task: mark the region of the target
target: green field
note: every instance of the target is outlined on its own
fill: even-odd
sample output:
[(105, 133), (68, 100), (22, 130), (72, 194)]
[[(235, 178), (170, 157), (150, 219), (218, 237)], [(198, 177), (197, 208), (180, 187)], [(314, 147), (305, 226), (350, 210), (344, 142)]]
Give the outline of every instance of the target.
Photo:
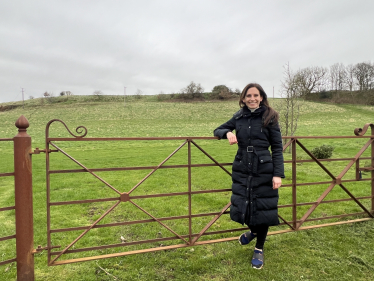
[[(374, 246), (374, 221), (361, 222), (269, 236), (265, 248), (265, 268), (259, 272), (250, 268), (253, 245), (243, 248), (235, 241), (106, 259), (95, 261), (48, 267), (46, 251), (35, 255), (35, 270), (36, 280), (317, 280), (374, 280), (373, 250)], [(22, 113), (30, 122), (28, 132), (32, 139), (32, 147), (45, 148), (45, 126), (50, 119), (62, 119), (73, 132), (77, 126), (85, 126), (88, 131), (87, 137), (147, 137), (212, 136), (213, 129), (227, 121), (238, 108), (237, 101), (176, 103), (172, 102), (158, 102), (155, 97), (130, 98), (125, 103), (119, 98), (102, 100), (84, 97), (57, 98), (51, 103), (39, 99), (27, 101), (25, 108), (20, 107), (0, 113), (0, 138), (12, 138), (17, 132), (14, 123)], [(57, 146), (89, 168), (102, 168), (148, 166), (158, 165), (184, 141), (178, 140), (162, 141), (55, 142)], [(304, 102), (296, 136), (353, 136), (353, 130), (373, 121), (374, 106), (338, 105)], [(51, 174), (51, 202), (113, 197), (119, 195), (88, 173)], [(91, 229), (73, 248), (82, 248), (121, 243), (121, 236), (128, 242), (174, 236), (170, 232), (156, 223)], [(115, 201), (107, 202), (51, 206), (51, 229), (90, 225), (104, 213)], [(33, 155), (34, 223), (35, 246), (47, 244), (45, 154)], [(183, 168), (160, 169), (135, 190), (131, 195), (143, 195), (187, 191), (187, 169)], [(187, 215), (187, 195), (149, 199), (138, 199), (137, 203), (157, 217)], [(192, 191), (230, 188), (231, 178), (218, 167), (192, 168)], [(332, 158), (353, 157), (368, 139), (359, 138), (355, 139), (303, 139), (302, 143), (309, 149), (324, 144), (332, 145), (334, 149)], [(121, 192), (128, 191), (142, 179), (151, 170), (97, 172), (97, 174)], [(230, 192), (197, 194), (192, 196), (192, 213), (218, 212), (229, 202)], [(229, 146), (226, 140), (196, 140), (198, 144), (220, 163), (232, 162), (235, 152), (235, 146)], [(138, 220), (149, 219), (147, 215), (127, 203), (120, 205), (99, 224), (115, 223), (127, 220)], [(76, 258), (178, 244), (178, 239), (157, 243), (105, 249), (87, 252), (66, 254), (62, 259)], [(310, 217), (330, 216), (363, 211), (354, 201), (320, 205)], [(297, 167), (297, 182), (329, 181), (329, 177), (314, 163), (299, 163)], [(14, 204), (14, 186), (12, 177), (0, 177), (0, 208)], [(0, 142), (0, 173), (13, 172), (12, 142)], [(328, 185), (299, 186), (297, 193), (298, 202), (311, 202), (316, 200)], [(82, 169), (61, 153), (50, 153), (51, 169)], [(0, 237), (14, 234), (14, 211), (0, 212)], [(74, 231), (52, 233), (52, 245), (66, 246), (83, 231)], [(370, 181), (344, 184), (356, 196), (370, 196)], [(15, 257), (14, 240), (0, 242), (0, 262)], [(241, 228), (238, 224), (231, 222), (228, 215), (224, 215), (211, 227), (210, 232), (233, 228)], [(16, 280), (16, 264), (0, 265), (0, 280)], [(187, 148), (183, 147), (168, 161), (168, 165), (187, 165)], [(56, 122), (51, 125), (50, 137), (71, 137), (61, 123)], [(187, 219), (164, 222), (179, 233), (188, 234)], [(322, 163), (337, 176), (349, 161)], [(280, 204), (290, 204), (292, 199), (290, 186), (280, 189)], [(206, 156), (192, 147), (192, 163), (212, 163)], [(325, 200), (347, 198), (346, 193), (337, 185)], [(193, 232), (199, 232), (212, 216), (193, 219)], [(240, 232), (202, 236), (199, 241), (237, 236)], [(284, 185), (291, 183), (291, 164), (286, 164)], [(291, 208), (282, 208), (278, 212), (289, 221), (292, 217)], [(359, 216), (340, 219), (331, 219), (326, 222), (333, 222), (366, 217)], [(353, 179), (355, 174), (354, 166), (343, 179)], [(303, 160), (310, 158), (298, 148), (298, 159)], [(309, 207), (298, 207), (298, 219)], [(370, 200), (360, 200), (365, 207), (370, 208)], [(369, 160), (361, 160), (361, 166), (370, 166)], [(281, 100), (270, 100), (276, 109)], [(275, 231), (288, 228), (280, 225), (270, 230)], [(363, 178), (368, 178), (370, 173), (363, 173)], [(320, 223), (316, 221), (304, 224), (309, 225)], [(290, 154), (285, 153), (285, 159), (290, 159)], [(370, 156), (369, 149), (363, 156)]]

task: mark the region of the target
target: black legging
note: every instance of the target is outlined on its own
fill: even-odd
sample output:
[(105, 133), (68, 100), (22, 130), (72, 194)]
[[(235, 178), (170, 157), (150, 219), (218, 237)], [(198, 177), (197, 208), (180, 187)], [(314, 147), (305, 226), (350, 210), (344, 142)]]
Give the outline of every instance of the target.
[(257, 238), (255, 247), (259, 249), (263, 249), (264, 247), (264, 245), (268, 231), (269, 227), (266, 225), (260, 225), (256, 226), (253, 226), (249, 227), (252, 233), (255, 234)]

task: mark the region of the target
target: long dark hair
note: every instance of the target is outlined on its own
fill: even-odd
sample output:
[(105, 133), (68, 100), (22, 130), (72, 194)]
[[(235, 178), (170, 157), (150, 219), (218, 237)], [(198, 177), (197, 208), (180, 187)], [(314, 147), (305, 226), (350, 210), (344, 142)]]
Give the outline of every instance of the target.
[(264, 124), (263, 124), (265, 127), (269, 125), (269, 123), (277, 123), (279, 120), (279, 114), (270, 106), (268, 101), (267, 99), (267, 95), (263, 88), (259, 84), (255, 83), (249, 83), (249, 84), (245, 86), (240, 96), (239, 105), (241, 108), (245, 106), (245, 104), (243, 101), (248, 90), (249, 89), (254, 87), (258, 89), (260, 93), (260, 95), (263, 99), (260, 104), (260, 106), (263, 105), (267, 107), (267, 109), (264, 114)]

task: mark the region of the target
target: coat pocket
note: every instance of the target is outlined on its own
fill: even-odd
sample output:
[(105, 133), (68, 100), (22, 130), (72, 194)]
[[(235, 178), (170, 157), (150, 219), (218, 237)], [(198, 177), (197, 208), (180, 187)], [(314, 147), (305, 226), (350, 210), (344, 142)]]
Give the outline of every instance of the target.
[(237, 154), (235, 157), (232, 167), (232, 171), (235, 172), (244, 173), (246, 168), (243, 161), (243, 156), (241, 154)]
[(272, 161), (272, 157), (270, 156), (259, 156), (259, 162), (260, 164), (265, 163), (273, 162)]
[(261, 174), (268, 174), (273, 173), (273, 164), (272, 157), (269, 155), (265, 155), (263, 156), (259, 156), (258, 160), (259, 162), (258, 169), (258, 173)]

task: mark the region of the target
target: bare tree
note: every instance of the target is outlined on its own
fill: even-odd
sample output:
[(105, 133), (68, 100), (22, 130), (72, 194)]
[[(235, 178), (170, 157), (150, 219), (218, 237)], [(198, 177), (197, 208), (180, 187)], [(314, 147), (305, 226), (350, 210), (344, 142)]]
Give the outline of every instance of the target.
[(347, 76), (346, 70), (344, 64), (340, 63), (338, 69), (338, 78), (337, 89), (340, 90), (344, 90), (345, 88), (346, 74)]
[(351, 64), (346, 66), (346, 72), (345, 79), (346, 79), (345, 83), (350, 92), (352, 92), (354, 88), (355, 82), (355, 73), (354, 75), (355, 67)]
[(316, 67), (309, 67), (299, 70), (294, 76), (294, 78), (299, 87), (299, 92), (301, 97), (306, 98), (313, 92), (317, 92), (323, 90), (326, 86), (327, 72), (328, 72), (327, 68), (315, 66)]
[(330, 67), (329, 77), (330, 79), (331, 87), (330, 89), (335, 91), (342, 90), (344, 89), (346, 80), (346, 75), (347, 75), (345, 66), (341, 63), (336, 63), (331, 66)]
[(135, 98), (137, 99), (141, 99), (143, 94), (143, 93), (140, 89), (137, 89), (136, 93), (135, 91)]
[(99, 100), (100, 100), (104, 97), (101, 96), (103, 96), (103, 92), (100, 90), (95, 90), (93, 93), (94, 99)]
[(197, 98), (201, 98), (204, 91), (204, 88), (199, 84), (197, 84), (192, 81), (191, 82), (186, 88), (181, 89), (181, 93), (185, 95), (186, 98), (190, 99)]
[(237, 96), (240, 96), (241, 92), (242, 91), (238, 88), (236, 88), (234, 92)]
[(103, 92), (100, 90), (96, 90), (92, 93), (94, 94), (92, 95), (99, 96), (103, 95)]
[(355, 65), (354, 72), (355, 78), (357, 79), (358, 87), (359, 85), (359, 90), (362, 91), (369, 90), (374, 82), (374, 65), (373, 65), (369, 62), (362, 62), (364, 63), (359, 63)]
[(281, 87), (280, 91), (282, 98), (279, 110), (281, 131), (283, 136), (293, 136), (296, 131), (299, 117), (300, 113), (301, 102), (300, 95), (300, 87), (298, 73), (294, 74), (291, 70), (288, 62), (284, 67), (284, 72), (283, 79), (281, 82)]
[(336, 63), (332, 65), (331, 64), (329, 73), (330, 83), (330, 89), (333, 90), (337, 90), (338, 71), (338, 64)]
[(72, 94), (72, 92), (70, 91), (62, 91), (61, 93), (60, 91), (60, 96), (66, 96), (64, 95), (68, 96), (71, 96)]

